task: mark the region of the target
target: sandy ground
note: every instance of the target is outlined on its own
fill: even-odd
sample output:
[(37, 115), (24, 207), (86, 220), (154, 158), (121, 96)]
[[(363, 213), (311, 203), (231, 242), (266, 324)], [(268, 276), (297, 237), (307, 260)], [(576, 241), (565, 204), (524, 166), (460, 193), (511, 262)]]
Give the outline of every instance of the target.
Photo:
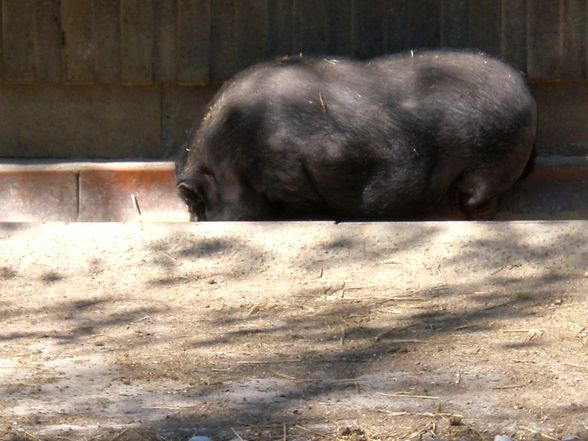
[(197, 433), (219, 440), (429, 440), (438, 435), (447, 439), (487, 439), (501, 432), (519, 439), (559, 439), (569, 433), (588, 438), (588, 221), (541, 223), (398, 223), (384, 224), (276, 223), (256, 224), (0, 224), (0, 440), (183, 440)]

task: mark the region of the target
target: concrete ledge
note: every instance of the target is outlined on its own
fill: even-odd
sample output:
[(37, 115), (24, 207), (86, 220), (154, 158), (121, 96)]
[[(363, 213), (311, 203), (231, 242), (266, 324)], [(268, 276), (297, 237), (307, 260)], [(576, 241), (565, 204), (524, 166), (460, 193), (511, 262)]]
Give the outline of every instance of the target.
[(127, 161), (123, 162), (119, 161), (71, 161), (66, 162), (60, 161), (42, 161), (17, 160), (0, 163), (0, 173), (22, 172), (59, 171), (67, 171), (75, 173), (85, 171), (127, 171), (131, 172), (140, 171), (175, 171), (175, 163), (171, 161)]
[(171, 162), (114, 162), (110, 163), (86, 162), (59, 163), (55, 162), (34, 163), (22, 162), (13, 162), (0, 165), (0, 203), (3, 209), (0, 215), (0, 221), (9, 222), (32, 221), (77, 221), (160, 222), (189, 221), (189, 215), (185, 206), (178, 196), (175, 187), (175, 164)]
[[(189, 215), (175, 188), (175, 163), (169, 162), (13, 162), (0, 164), (0, 202), (4, 208), (0, 215), (0, 221), (10, 222), (27, 221), (117, 221), (121, 222), (188, 221)], [(588, 156), (543, 156), (538, 158), (534, 172), (503, 196), (497, 220), (508, 220), (588, 219)], [(456, 217), (451, 211), (441, 209), (437, 219), (450, 220)]]
[(0, 167), (0, 221), (22, 222), (27, 221), (75, 221), (78, 216), (78, 184), (76, 174), (69, 170), (53, 170), (41, 168), (37, 170), (31, 170), (26, 168)]
[(175, 168), (171, 167), (161, 168), (130, 169), (125, 167), (113, 168), (87, 168), (79, 171), (79, 186), (80, 190), (79, 203), (80, 208), (78, 221), (147, 221), (188, 221), (189, 217), (185, 205), (177, 195), (175, 184)]

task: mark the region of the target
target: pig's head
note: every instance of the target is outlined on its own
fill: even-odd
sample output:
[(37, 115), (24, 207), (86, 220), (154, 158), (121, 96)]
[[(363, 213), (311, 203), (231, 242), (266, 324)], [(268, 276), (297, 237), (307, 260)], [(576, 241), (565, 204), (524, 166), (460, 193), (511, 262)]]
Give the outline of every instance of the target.
[(224, 174), (220, 176), (216, 175), (209, 169), (201, 168), (196, 173), (192, 173), (188, 176), (184, 175), (177, 181), (177, 187), (180, 195), (189, 209), (192, 221), (233, 221), (266, 220), (274, 217), (273, 210), (266, 198), (256, 192), (245, 182), (232, 175), (228, 176)]
[(180, 195), (187, 205), (191, 215), (191, 220), (206, 221), (230, 221), (265, 220), (273, 217), (273, 210), (257, 177), (261, 170), (251, 173), (247, 156), (240, 153), (251, 149), (242, 146), (251, 146), (253, 141), (243, 136), (236, 139), (236, 132), (238, 113), (233, 112), (226, 118), (211, 113), (203, 119), (200, 128), (192, 133), (189, 141), (182, 150), (183, 158), (179, 157), (177, 187)]
[(217, 186), (213, 175), (205, 171), (201, 171), (189, 177), (183, 177), (178, 180), (177, 184), (177, 188), (180, 196), (186, 204), (189, 211), (191, 221), (200, 221), (207, 220), (207, 206), (210, 212), (210, 208), (218, 203)]

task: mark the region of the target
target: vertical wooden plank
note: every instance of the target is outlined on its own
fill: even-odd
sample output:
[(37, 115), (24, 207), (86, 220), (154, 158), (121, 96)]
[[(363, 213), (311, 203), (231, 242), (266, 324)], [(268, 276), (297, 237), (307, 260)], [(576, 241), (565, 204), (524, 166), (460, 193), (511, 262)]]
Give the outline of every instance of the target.
[(153, 62), (154, 30), (153, 26), (154, 4), (154, 0), (121, 0), (121, 78), (123, 82), (128, 83), (148, 84), (152, 81), (153, 75), (152, 68)]
[(176, 0), (156, 0), (154, 7), (154, 43), (155, 47), (154, 52), (154, 81), (161, 83), (170, 83), (176, 81), (176, 69), (180, 62), (177, 51), (177, 40), (179, 33), (177, 22), (179, 17), (178, 6)]
[(445, 47), (458, 48), (467, 48), (469, 44), (470, 14), (470, 0), (443, 0), (442, 25), (441, 45)]
[(502, 57), (510, 63), (523, 71), (527, 70), (527, 0), (502, 0), (501, 49)]
[[(201, 120), (207, 110), (207, 106), (217, 89), (216, 87), (184, 87), (171, 84), (162, 87), (162, 107), (161, 150), (163, 158), (176, 158), (182, 144), (187, 140), (190, 129), (195, 127)], [(181, 155), (183, 157), (184, 150)]]
[(268, 53), (268, 4), (267, 0), (240, 0), (236, 5), (236, 31), (237, 53), (237, 69), (240, 70), (250, 65), (265, 59)]
[(302, 53), (303, 55), (318, 54), (324, 54), (326, 50), (329, 5), (327, 0), (294, 0), (294, 36), (293, 49), (294, 53)]
[(92, 82), (94, 79), (94, 64), (95, 50), (93, 38), (93, 18), (92, 3), (88, 1), (70, 0), (61, 0), (61, 10), (63, 34), (65, 47), (65, 73), (66, 81), (73, 82)]
[(352, 0), (329, 0), (327, 49), (327, 53), (333, 55), (351, 55), (352, 51)]
[(111, 82), (120, 81), (121, 77), (121, 63), (120, 24), (120, 0), (93, 0), (94, 14), (94, 41), (96, 50), (95, 61), (95, 77), (98, 82)]
[(409, 35), (410, 47), (415, 49), (422, 48), (435, 48), (440, 46), (441, 40), (441, 0), (409, 0), (408, 5)]
[(352, 28), (353, 56), (365, 59), (380, 55), (384, 53), (386, 44), (385, 31), (385, 22), (386, 0), (373, 0), (369, 2), (362, 0), (353, 0), (353, 15)]
[(500, 1), (492, 0), (470, 0), (469, 10), (470, 12), (469, 38), (469, 47), (477, 49), (496, 56), (500, 56), (501, 52), (501, 33), (502, 5)]
[(4, 64), (3, 43), (3, 3), (4, 2), (0, 1), (0, 80), (5, 79), (4, 70)]
[(34, 79), (34, 54), (32, 49), (34, 40), (33, 27), (33, 17), (32, 8), (33, 4), (31, 0), (3, 0), (2, 5), (2, 18), (3, 22), (2, 29), (3, 34), (2, 39), (5, 78), (11, 80), (27, 81)]
[(559, 79), (561, 71), (561, 8), (561, 0), (543, 0), (539, 2), (535, 1), (528, 1), (528, 70), (529, 76), (533, 79)]
[(35, 56), (36, 76), (38, 80), (59, 81), (62, 77), (62, 54), (61, 50), (62, 44), (61, 29), (60, 4), (60, 0), (35, 0), (34, 6), (35, 24)]
[(268, 0), (268, 10), (269, 56), (274, 57), (279, 57), (292, 54), (293, 26), (293, 0)]
[(566, 79), (581, 79), (586, 77), (586, 39), (587, 25), (586, 21), (588, 17), (586, 0), (564, 0), (563, 23), (563, 49), (562, 72), (562, 77)]
[[(199, 84), (206, 85), (210, 80), (210, 69), (211, 21), (211, 13), (210, 0), (178, 0), (177, 8), (177, 80), (181, 83)], [(170, 53), (165, 55), (170, 58)]]
[(210, 61), (210, 68), (212, 81), (217, 83), (226, 80), (236, 72), (236, 34), (235, 11), (235, 2), (239, 0), (212, 0), (211, 19), (211, 50), (212, 58)]
[(392, 53), (404, 51), (409, 48), (408, 11), (408, 0), (387, 0), (386, 21), (386, 30), (387, 52)]

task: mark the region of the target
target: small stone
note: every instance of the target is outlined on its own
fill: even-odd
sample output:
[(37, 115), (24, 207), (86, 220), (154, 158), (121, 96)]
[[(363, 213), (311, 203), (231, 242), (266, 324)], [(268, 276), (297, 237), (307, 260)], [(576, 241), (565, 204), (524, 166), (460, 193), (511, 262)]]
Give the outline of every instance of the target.
[(565, 435), (562, 439), (562, 441), (582, 441), (582, 439), (574, 435)]
[(512, 441), (514, 440), (510, 437), (506, 435), (496, 435), (494, 439), (494, 441)]
[(463, 417), (460, 415), (451, 415), (449, 418), (449, 422), (450, 426), (457, 426), (461, 425)]
[(212, 441), (212, 439), (206, 436), (193, 436), (195, 437), (191, 437), (188, 441)]

